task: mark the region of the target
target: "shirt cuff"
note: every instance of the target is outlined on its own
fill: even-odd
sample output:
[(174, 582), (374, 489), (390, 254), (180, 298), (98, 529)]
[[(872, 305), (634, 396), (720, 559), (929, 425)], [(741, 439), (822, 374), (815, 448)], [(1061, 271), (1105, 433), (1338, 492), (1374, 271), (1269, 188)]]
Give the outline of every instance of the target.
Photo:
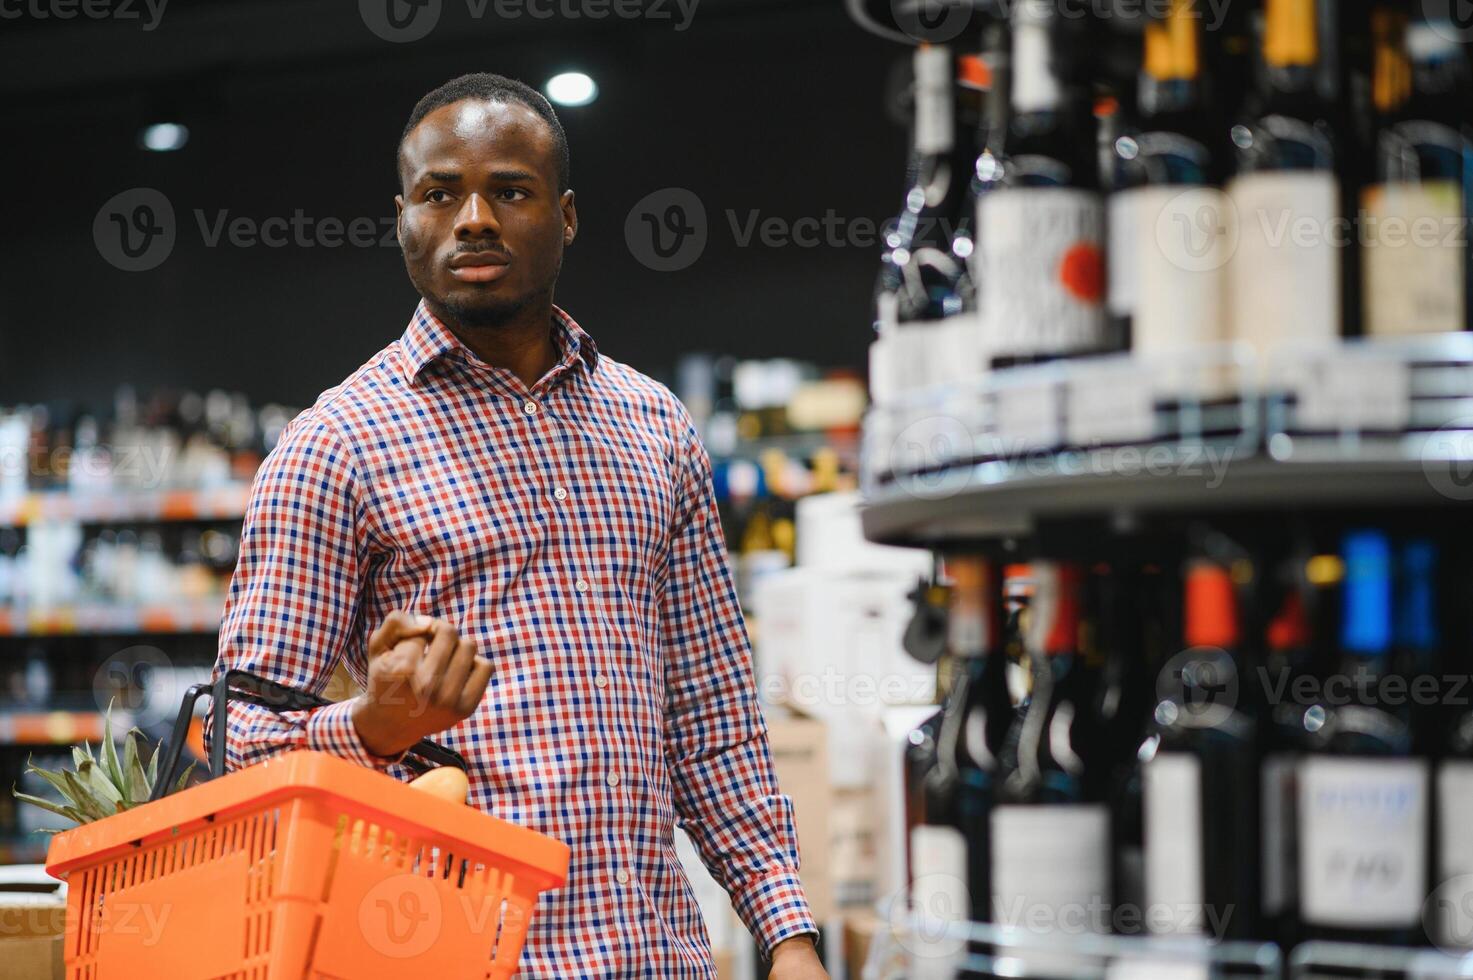
[(407, 750), (388, 757), (373, 754), (365, 748), (351, 716), (353, 701), (343, 701), (314, 709), (307, 720), (307, 748), (325, 752), (382, 772), (407, 755)]
[(770, 959), (773, 949), (781, 942), (796, 935), (811, 933), (817, 941), (818, 929), (812, 916), (797, 873), (784, 869), (764, 877), (745, 887), (735, 904), (735, 908), (756, 941), (764, 959)]

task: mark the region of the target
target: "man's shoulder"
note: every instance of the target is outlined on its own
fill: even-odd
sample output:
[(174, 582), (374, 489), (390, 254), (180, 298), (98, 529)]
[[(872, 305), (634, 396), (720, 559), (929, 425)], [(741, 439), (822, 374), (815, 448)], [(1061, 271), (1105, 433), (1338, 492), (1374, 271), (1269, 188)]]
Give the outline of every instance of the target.
[(283, 432), (282, 442), (292, 437), (298, 440), (331, 439), (350, 446), (357, 433), (373, 430), (375, 422), (405, 397), (402, 375), (399, 370), (400, 349), (398, 339), (388, 344), (340, 382), (318, 394), (312, 405), (298, 414)]
[(600, 353), (596, 374), (601, 374), (600, 382), (595, 389), (599, 396), (614, 399), (646, 420), (664, 422), (674, 431), (683, 432), (692, 423), (686, 407), (668, 386), (631, 366)]

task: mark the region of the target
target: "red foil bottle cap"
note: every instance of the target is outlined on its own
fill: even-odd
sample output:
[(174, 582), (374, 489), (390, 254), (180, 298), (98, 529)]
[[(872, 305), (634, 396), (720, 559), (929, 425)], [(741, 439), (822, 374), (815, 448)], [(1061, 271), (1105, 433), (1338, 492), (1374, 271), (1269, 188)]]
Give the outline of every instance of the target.
[(1190, 564), (1186, 572), (1185, 593), (1185, 642), (1190, 647), (1205, 646), (1227, 648), (1234, 648), (1239, 642), (1238, 611), (1234, 584), (1227, 568), (1209, 561), (1197, 561)]

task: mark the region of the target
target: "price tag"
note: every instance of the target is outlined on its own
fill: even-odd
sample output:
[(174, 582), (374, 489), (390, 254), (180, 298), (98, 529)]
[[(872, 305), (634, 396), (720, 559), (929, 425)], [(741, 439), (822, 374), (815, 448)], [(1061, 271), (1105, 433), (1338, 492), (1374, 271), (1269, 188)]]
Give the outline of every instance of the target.
[(1066, 420), (1069, 445), (1082, 447), (1150, 441), (1155, 434), (1155, 416), (1152, 386), (1139, 365), (1126, 363), (1080, 368), (1067, 385)]
[(1151, 959), (1137, 957), (1112, 960), (1106, 972), (1106, 980), (1209, 980), (1207, 964), (1193, 960)]
[(1389, 359), (1334, 355), (1307, 365), (1298, 387), (1297, 429), (1313, 431), (1402, 431), (1410, 421), (1410, 367), (1405, 363)]
[(1059, 386), (1053, 381), (1015, 383), (994, 392), (994, 430), (1001, 454), (1005, 456), (1034, 449), (1050, 449), (1058, 447), (1062, 441), (1062, 430)]

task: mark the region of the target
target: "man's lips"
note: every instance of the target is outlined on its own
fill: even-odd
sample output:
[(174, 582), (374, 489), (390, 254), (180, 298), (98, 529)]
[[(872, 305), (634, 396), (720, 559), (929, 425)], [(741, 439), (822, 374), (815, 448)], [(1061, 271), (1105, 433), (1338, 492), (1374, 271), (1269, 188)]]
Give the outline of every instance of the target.
[(457, 253), (449, 261), (451, 275), (459, 280), (469, 282), (489, 282), (503, 277), (509, 269), (508, 260), (503, 256), (495, 253), (482, 252), (478, 253)]

